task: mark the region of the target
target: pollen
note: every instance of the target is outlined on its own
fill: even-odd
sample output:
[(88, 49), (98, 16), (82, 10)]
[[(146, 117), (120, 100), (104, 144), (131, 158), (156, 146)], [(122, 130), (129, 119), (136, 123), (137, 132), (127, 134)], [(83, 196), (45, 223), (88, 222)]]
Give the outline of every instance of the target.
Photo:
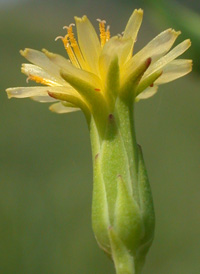
[(61, 36), (56, 37), (55, 41), (58, 41), (56, 40), (61, 39), (63, 43), (72, 64), (77, 67), (80, 68), (80, 66), (75, 55), (69, 42), (69, 35), (67, 34), (68, 35), (63, 36), (65, 37)]
[(67, 29), (68, 36), (72, 47), (73, 48), (77, 46), (78, 46), (76, 39), (75, 39), (72, 27), (76, 25), (75, 24), (71, 24), (68, 26), (64, 26), (63, 29)]
[(110, 29), (109, 31), (110, 27), (108, 25), (107, 28), (105, 26), (106, 22), (105, 20), (97, 19), (97, 20), (99, 23), (100, 36), (101, 44), (102, 48), (109, 39), (110, 37)]
[(74, 35), (73, 28), (74, 25), (75, 27), (75, 24), (71, 24), (68, 26), (64, 26), (63, 29), (67, 29), (67, 35), (69, 39), (70, 43), (71, 46), (74, 52), (76, 58), (81, 68), (85, 69), (86, 67), (85, 61), (82, 54), (77, 41)]
[(53, 86), (57, 85), (57, 83), (49, 79), (45, 79), (41, 77), (33, 75), (29, 75), (27, 79), (26, 78), (27, 83), (29, 80), (35, 81), (37, 83), (49, 86)]

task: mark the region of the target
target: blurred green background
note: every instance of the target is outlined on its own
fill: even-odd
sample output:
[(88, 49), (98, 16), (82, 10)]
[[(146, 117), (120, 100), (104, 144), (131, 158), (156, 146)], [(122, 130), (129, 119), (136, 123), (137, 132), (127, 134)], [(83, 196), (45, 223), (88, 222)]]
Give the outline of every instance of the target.
[[(65, 115), (57, 115), (50, 112), (47, 104), (39, 104), (27, 99), (21, 100), (14, 99), (8, 100), (4, 91), (7, 87), (18, 86), (26, 86), (25, 76), (20, 73), (21, 63), (26, 61), (18, 54), (19, 50), (28, 47), (39, 49), (43, 48), (66, 55), (61, 42), (54, 43), (55, 36), (64, 34), (62, 27), (73, 22), (73, 16), (86, 14), (97, 27), (96, 18), (106, 19), (111, 26), (111, 34), (122, 33), (127, 20), (134, 8), (144, 8), (145, 13), (144, 20), (137, 43), (136, 51), (161, 31), (169, 27), (178, 28), (177, 21), (164, 7), (165, 1), (88, 0), (30, 1), (0, 0), (0, 69), (1, 73), (0, 90), (0, 250), (0, 273), (5, 274), (93, 274), (114, 273), (113, 265), (97, 246), (91, 228), (92, 170), (91, 153), (87, 125), (81, 112)], [(199, 87), (200, 83), (198, 67), (200, 61), (199, 54), (198, 34), (190, 23), (189, 17), (184, 17), (187, 29), (182, 25), (182, 36), (177, 40), (180, 41), (191, 33), (193, 40), (193, 47), (185, 56), (195, 58), (195, 70), (189, 75), (179, 80), (160, 87), (158, 94), (150, 99), (136, 105), (136, 123), (138, 143), (142, 145), (153, 193), (156, 215), (156, 229), (154, 242), (147, 257), (143, 274), (200, 274), (200, 186), (199, 182), (200, 174), (200, 115), (199, 111), (200, 91)], [(184, 8), (188, 7), (200, 14), (199, 1), (182, 2)]]

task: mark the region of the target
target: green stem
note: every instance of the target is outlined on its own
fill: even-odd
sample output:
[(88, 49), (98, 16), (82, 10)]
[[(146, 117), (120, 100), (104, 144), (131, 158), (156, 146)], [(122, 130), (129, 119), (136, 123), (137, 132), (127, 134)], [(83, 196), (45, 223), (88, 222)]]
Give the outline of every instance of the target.
[(114, 261), (115, 266), (116, 274), (138, 274), (140, 273), (136, 272), (135, 267), (133, 263), (134, 262), (129, 261), (131, 262), (127, 262), (123, 264), (122, 265), (120, 259), (118, 263), (118, 261)]
[(94, 172), (93, 198), (92, 209), (92, 219), (93, 229), (99, 246), (110, 256), (114, 263), (117, 274), (139, 274), (143, 265), (145, 256), (152, 238), (152, 233), (146, 233), (146, 227), (150, 232), (152, 224), (149, 220), (152, 214), (149, 209), (149, 203), (152, 202), (151, 194), (147, 187), (148, 181), (146, 177), (142, 176), (144, 168), (136, 140), (133, 119), (133, 107), (131, 103), (118, 98), (116, 102), (114, 111), (107, 116), (104, 134), (100, 133), (93, 117), (90, 121), (90, 132), (92, 148)]

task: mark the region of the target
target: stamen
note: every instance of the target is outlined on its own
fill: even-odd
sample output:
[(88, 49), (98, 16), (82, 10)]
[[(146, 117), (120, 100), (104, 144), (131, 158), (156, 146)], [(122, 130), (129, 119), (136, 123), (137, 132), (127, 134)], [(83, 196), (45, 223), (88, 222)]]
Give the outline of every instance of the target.
[(68, 32), (67, 36), (68, 35), (71, 46), (73, 49), (76, 57), (80, 65), (84, 70), (86, 67), (85, 61), (83, 57), (78, 44), (75, 37), (74, 36), (73, 30), (72, 27), (76, 25), (75, 24), (71, 24), (68, 26), (66, 26), (62, 28), (67, 29), (67, 34)]
[(74, 36), (74, 34), (72, 28), (72, 26), (75, 24), (71, 24), (68, 26), (64, 26), (63, 29), (67, 29), (68, 36), (72, 47), (73, 48), (77, 46), (77, 42)]
[(100, 36), (101, 44), (102, 48), (104, 46), (107, 40), (107, 36), (109, 36), (109, 28), (108, 30), (108, 34), (107, 31), (105, 28), (106, 21), (105, 20), (97, 19), (97, 20), (99, 23)]
[(67, 29), (76, 25), (73, 23), (72, 23), (68, 26), (64, 26), (63, 29)]
[(69, 39), (69, 35), (67, 34), (68, 35), (63, 36), (65, 37), (61, 36), (56, 37), (55, 41), (58, 41), (56, 40), (61, 39), (63, 43), (69, 57), (73, 65), (74, 65), (79, 68), (80, 68), (79, 64), (73, 51), (70, 45), (69, 41), (68, 37)]
[(106, 29), (106, 43), (110, 38), (110, 26), (108, 25)]
[(29, 80), (36, 81), (34, 82), (49, 86), (54, 86), (57, 85), (55, 86), (59, 85), (55, 82), (51, 80), (42, 78), (42, 77), (31, 75), (29, 75), (26, 80), (27, 84), (29, 81)]
[(64, 37), (62, 36), (58, 36), (55, 38), (55, 42), (56, 41), (60, 39), (64, 39)]

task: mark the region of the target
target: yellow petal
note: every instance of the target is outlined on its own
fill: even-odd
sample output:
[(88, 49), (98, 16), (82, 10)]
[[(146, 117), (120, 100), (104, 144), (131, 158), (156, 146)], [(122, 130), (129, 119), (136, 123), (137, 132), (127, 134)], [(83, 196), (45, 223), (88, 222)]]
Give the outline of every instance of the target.
[(59, 100), (57, 100), (53, 98), (48, 95), (49, 96), (36, 96), (30, 97), (31, 99), (37, 102), (44, 103), (50, 103), (58, 101)]
[(56, 98), (56, 96), (56, 95), (62, 97), (63, 95), (64, 100), (67, 101), (71, 102), (72, 104), (80, 106), (79, 105), (81, 101), (82, 103), (82, 99), (81, 97), (76, 90), (71, 87), (65, 88), (67, 87), (42, 87), (38, 86), (36, 87), (22, 87), (10, 88), (6, 90), (7, 93), (9, 98), (15, 97), (16, 98), (25, 98), (39, 96), (48, 96), (49, 94), (50, 93), (55, 96), (55, 97), (51, 96), (56, 99), (58, 99), (60, 98)]
[(140, 10), (135, 9), (130, 18), (126, 26), (123, 36), (125, 38), (132, 38), (134, 42), (135, 42), (137, 35), (138, 32), (142, 22), (143, 15), (143, 11), (142, 9), (138, 9)]
[(90, 72), (78, 68), (73, 65), (65, 58), (57, 54), (52, 53), (45, 50), (45, 54), (54, 64), (58, 65), (60, 69), (65, 71), (66, 73), (78, 78), (81, 80), (89, 82), (97, 88), (101, 88), (101, 82), (98, 76)]
[(67, 106), (63, 105), (60, 101), (59, 103), (52, 104), (49, 108), (51, 111), (59, 114), (67, 113), (72, 112), (79, 111), (80, 109), (75, 107), (71, 107), (66, 105)]
[(89, 67), (91, 71), (92, 72), (98, 75), (99, 74), (98, 61), (101, 48), (99, 40), (95, 30), (91, 23), (85, 15), (81, 18), (75, 17), (76, 25), (77, 29), (78, 39), (79, 45), (84, 58)]
[(143, 16), (143, 10), (139, 9), (138, 11), (136, 8), (132, 14), (127, 24), (123, 35), (123, 39), (132, 38), (132, 43), (131, 52), (133, 49), (135, 41), (136, 43), (138, 32), (139, 30), (142, 22)]
[(163, 67), (182, 54), (191, 46), (191, 41), (188, 39), (184, 41), (171, 50), (170, 52), (161, 58), (151, 66), (149, 67), (148, 71), (147, 71), (145, 76), (151, 75), (153, 73), (163, 68)]
[(70, 62), (69, 60), (62, 56), (61, 55), (50, 52), (48, 50), (44, 49), (42, 49), (42, 52), (56, 65), (61, 68), (66, 67), (64, 66), (69, 66)]
[[(35, 76), (40, 78), (47, 82), (49, 82), (49, 85), (54, 86), (69, 86), (69, 84), (68, 84), (64, 81), (60, 75), (54, 76), (56, 75), (51, 75), (43, 69), (35, 65), (31, 64), (22, 64), (22, 68), (21, 69), (22, 73), (26, 74), (28, 76)], [(30, 78), (31, 80), (31, 77)], [(33, 78), (34, 80), (34, 77)]]
[(192, 60), (190, 60), (178, 59), (180, 60), (176, 60), (172, 61), (167, 65), (163, 68), (163, 74), (154, 82), (157, 84), (163, 84), (172, 81), (181, 77), (189, 73), (192, 69)]
[(22, 50), (20, 51), (21, 55), (25, 57), (27, 60), (36, 65), (42, 68), (52, 75), (59, 76), (59, 70), (58, 66), (57, 66), (53, 63), (51, 61), (45, 54), (41, 52), (36, 50), (26, 48), (23, 52)]
[(123, 74), (126, 76), (134, 70), (140, 63), (144, 62), (147, 58), (151, 57), (153, 63), (157, 60), (162, 56), (167, 53), (174, 43), (180, 32), (177, 32), (171, 29), (168, 29), (157, 36), (151, 41), (141, 50), (130, 59), (125, 65)]
[(47, 96), (48, 94), (48, 90), (52, 88), (50, 87), (43, 87), (37, 86), (39, 87), (20, 87), (10, 88), (6, 89), (6, 91), (9, 99), (10, 98), (26, 98), (34, 96)]
[(142, 99), (146, 99), (151, 97), (157, 92), (158, 88), (158, 86), (152, 86), (154, 87), (149, 87), (146, 89), (136, 97), (136, 101), (138, 101)]

